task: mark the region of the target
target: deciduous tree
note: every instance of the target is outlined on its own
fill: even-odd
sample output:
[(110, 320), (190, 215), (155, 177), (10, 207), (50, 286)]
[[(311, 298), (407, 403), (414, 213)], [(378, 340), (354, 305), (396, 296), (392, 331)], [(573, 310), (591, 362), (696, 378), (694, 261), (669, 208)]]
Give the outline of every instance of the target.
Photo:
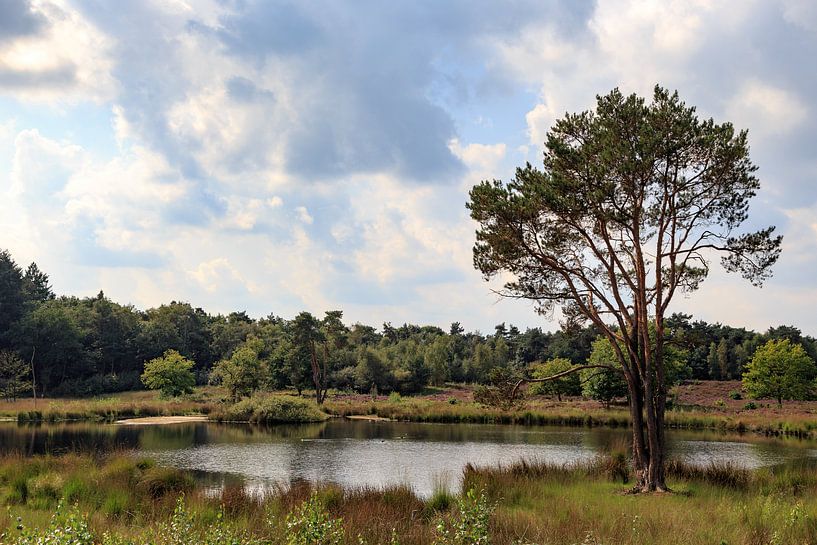
[(787, 339), (782, 340), (771, 340), (757, 349), (748, 366), (743, 376), (743, 386), (752, 398), (773, 398), (778, 401), (778, 405), (782, 407), (782, 400), (801, 400), (808, 399), (814, 391), (814, 379), (817, 374), (817, 368), (814, 361), (810, 358), (801, 345), (793, 344)]
[(142, 381), (147, 388), (160, 390), (163, 397), (175, 397), (185, 394), (192, 393), (195, 382), (193, 371), (194, 362), (184, 357), (177, 350), (167, 350), (161, 357), (152, 359), (145, 364), (145, 370), (141, 377)]

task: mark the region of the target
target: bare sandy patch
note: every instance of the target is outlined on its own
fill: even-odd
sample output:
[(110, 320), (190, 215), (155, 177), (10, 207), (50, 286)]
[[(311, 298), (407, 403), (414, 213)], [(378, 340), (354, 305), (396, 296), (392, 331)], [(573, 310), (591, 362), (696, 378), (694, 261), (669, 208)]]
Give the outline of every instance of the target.
[(120, 420), (115, 423), (125, 425), (159, 425), (174, 424), (196, 422), (204, 422), (208, 421), (208, 417), (204, 415), (192, 415), (190, 416), (171, 416), (149, 417), (135, 418)]
[(350, 420), (356, 420), (377, 421), (393, 421), (393, 419), (388, 418), (375, 415), (350, 415), (345, 417)]

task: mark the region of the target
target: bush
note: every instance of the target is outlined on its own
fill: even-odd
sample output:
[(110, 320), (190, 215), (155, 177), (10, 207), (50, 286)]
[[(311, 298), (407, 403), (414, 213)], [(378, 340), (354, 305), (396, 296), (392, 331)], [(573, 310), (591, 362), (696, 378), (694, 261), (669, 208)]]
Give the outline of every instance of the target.
[(61, 501), (52, 518), (49, 527), (41, 529), (26, 529), (21, 523), (18, 527), (20, 533), (16, 540), (9, 542), (14, 545), (94, 545), (95, 541), (89, 529), (86, 518), (80, 515), (75, 511), (66, 511)]
[(216, 420), (223, 421), (238, 421), (258, 423), (301, 423), (324, 421), (327, 417), (313, 401), (287, 396), (280, 396), (265, 394), (259, 394), (226, 407), (220, 412), (213, 415)]
[(490, 504), (482, 491), (478, 493), (473, 489), (469, 489), (467, 493), (457, 501), (457, 513), (447, 521), (441, 518), (437, 524), (434, 545), (490, 545), (490, 540), (488, 531), (489, 521), (495, 507)]
[(140, 378), (147, 388), (160, 390), (163, 397), (175, 397), (180, 395), (192, 393), (195, 380), (192, 370), (194, 362), (184, 357), (177, 350), (167, 350), (162, 357), (153, 359), (146, 363), (144, 372)]
[(748, 402), (743, 406), (744, 410), (754, 410), (758, 408), (757, 404), (753, 402)]
[(286, 517), (287, 545), (338, 545), (343, 542), (344, 532), (342, 519), (332, 517), (326, 510), (319, 497), (314, 492), (310, 497)]
[(730, 399), (735, 400), (741, 400), (742, 396), (740, 392), (735, 390), (734, 390), (729, 393), (729, 395)]

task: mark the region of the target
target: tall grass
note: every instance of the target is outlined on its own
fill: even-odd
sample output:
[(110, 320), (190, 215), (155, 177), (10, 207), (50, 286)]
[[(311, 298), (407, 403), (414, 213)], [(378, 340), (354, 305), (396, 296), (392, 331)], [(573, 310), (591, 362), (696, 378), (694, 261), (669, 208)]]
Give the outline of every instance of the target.
[(128, 418), (162, 416), (173, 416), (195, 414), (209, 414), (218, 403), (209, 395), (203, 395), (196, 398), (159, 399), (155, 392), (135, 392), (111, 396), (82, 399), (39, 399), (35, 407), (32, 400), (7, 401), (0, 403), (0, 417), (14, 418), (19, 422), (30, 422), (87, 421), (111, 421)]
[[(11, 456), (0, 459), (0, 497), (9, 509), (0, 511), (0, 543), (26, 545), (36, 543), (174, 545), (201, 544), (304, 544), (311, 543), (437, 545), (488, 543), (496, 545), (525, 544), (746, 544), (817, 543), (817, 465), (807, 463), (750, 471), (730, 466), (693, 467), (674, 463), (668, 468), (673, 494), (627, 495), (621, 482), (615, 448), (588, 463), (561, 465), (521, 462), (500, 467), (482, 468), (470, 466), (464, 472), (462, 490), (441, 501), (441, 494), (422, 500), (408, 487), (342, 489), (338, 486), (295, 482), (262, 495), (250, 494), (241, 486), (227, 486), (215, 494), (193, 484), (189, 473), (158, 467), (151, 462), (118, 455), (102, 458), (75, 455), (27, 458)], [(58, 541), (68, 532), (87, 537), (90, 541)]]

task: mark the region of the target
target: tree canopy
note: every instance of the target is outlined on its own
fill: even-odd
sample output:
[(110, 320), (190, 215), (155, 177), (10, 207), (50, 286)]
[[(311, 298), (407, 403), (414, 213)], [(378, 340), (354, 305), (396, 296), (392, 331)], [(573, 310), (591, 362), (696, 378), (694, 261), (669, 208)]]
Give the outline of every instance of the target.
[(817, 367), (802, 346), (793, 344), (787, 339), (770, 341), (758, 348), (751, 360), (743, 377), (744, 387), (751, 397), (758, 398), (775, 398), (782, 407), (782, 400), (802, 400), (809, 399), (814, 393), (814, 380), (817, 375)]
[[(665, 329), (664, 317), (676, 294), (696, 290), (709, 272), (711, 259), (720, 254), (722, 266), (758, 285), (768, 278), (780, 252), (781, 237), (774, 235), (774, 226), (751, 232), (739, 231), (748, 216), (749, 202), (760, 186), (750, 157), (747, 131), (736, 131), (732, 124), (699, 119), (694, 107), (688, 106), (675, 94), (656, 85), (651, 102), (634, 94), (626, 96), (617, 89), (597, 98), (595, 109), (564, 116), (548, 131), (542, 170), (525, 164), (510, 182), (484, 181), (473, 188), (467, 205), (478, 224), (473, 265), (488, 279), (502, 273), (510, 277), (501, 293), (506, 296), (531, 300), (543, 314), (560, 307), (567, 317), (581, 317), (592, 322), (610, 342), (627, 383), (633, 422), (633, 452), (639, 489), (664, 489), (664, 415), (666, 406)], [(654, 340), (650, 334), (650, 322), (655, 328)]]
[(192, 392), (195, 381), (192, 371), (194, 363), (175, 350), (167, 350), (161, 357), (155, 358), (146, 363), (144, 372), (141, 378), (147, 388), (160, 390), (163, 397), (175, 397)]

